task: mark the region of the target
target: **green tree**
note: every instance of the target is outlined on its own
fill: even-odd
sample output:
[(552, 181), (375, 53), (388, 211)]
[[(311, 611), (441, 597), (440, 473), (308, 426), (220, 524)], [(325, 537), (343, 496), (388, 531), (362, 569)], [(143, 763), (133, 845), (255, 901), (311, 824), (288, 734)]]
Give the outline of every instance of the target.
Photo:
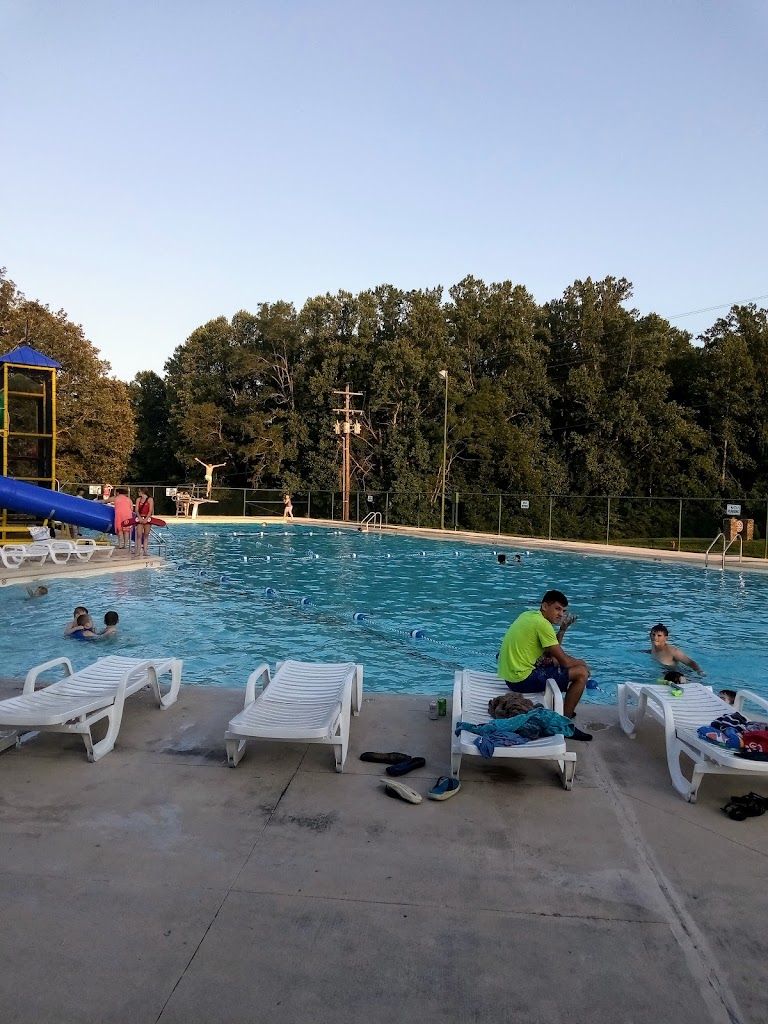
[(5, 351), (27, 343), (60, 363), (62, 368), (57, 374), (57, 475), (61, 481), (119, 481), (125, 474), (135, 435), (135, 424), (127, 384), (109, 376), (110, 364), (99, 358), (98, 350), (85, 337), (82, 327), (70, 321), (63, 310), (53, 313), (47, 305), (26, 299), (1, 269), (0, 274), (0, 329)]
[(170, 417), (170, 410), (167, 385), (164, 379), (152, 371), (140, 371), (129, 386), (129, 393), (136, 424), (136, 436), (128, 470), (128, 479), (137, 482), (172, 482), (178, 480), (181, 474), (181, 468), (175, 456)]

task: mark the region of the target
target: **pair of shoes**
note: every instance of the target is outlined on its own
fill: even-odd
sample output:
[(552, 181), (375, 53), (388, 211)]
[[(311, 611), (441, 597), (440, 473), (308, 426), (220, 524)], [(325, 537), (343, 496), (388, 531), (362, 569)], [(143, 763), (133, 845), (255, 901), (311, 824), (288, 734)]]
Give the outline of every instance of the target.
[(394, 765), (409, 759), (410, 755), (400, 752), (386, 752), (368, 751), (360, 754), (360, 760), (367, 762), (380, 763)]
[(428, 799), (442, 801), (447, 800), (458, 792), (462, 785), (458, 779), (449, 777), (441, 776), (430, 790), (428, 794)]
[(422, 757), (409, 757), (408, 759), (391, 765), (386, 768), (386, 773), (391, 776), (395, 777), (407, 774), (414, 770), (426, 766), (426, 760)]
[(758, 794), (750, 793), (743, 797), (733, 797), (722, 809), (731, 820), (742, 821), (749, 817), (761, 816), (768, 808), (768, 801)]

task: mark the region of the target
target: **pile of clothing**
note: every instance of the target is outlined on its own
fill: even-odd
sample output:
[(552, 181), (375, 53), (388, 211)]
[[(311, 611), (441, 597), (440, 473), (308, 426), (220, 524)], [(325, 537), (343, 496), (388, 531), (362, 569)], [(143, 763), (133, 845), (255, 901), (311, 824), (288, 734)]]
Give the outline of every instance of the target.
[(510, 693), (493, 699), (489, 703), (489, 712), (495, 719), (479, 725), (460, 721), (454, 730), (457, 737), (463, 730), (476, 735), (475, 744), (483, 757), (492, 757), (496, 747), (507, 747), (520, 745), (540, 738), (557, 735), (572, 736), (575, 731), (574, 724), (567, 718), (532, 702), (520, 695)]
[(700, 737), (718, 746), (734, 751), (737, 755), (750, 760), (768, 761), (768, 722), (750, 721), (740, 712), (734, 712), (717, 717), (709, 726), (702, 726), (696, 731)]

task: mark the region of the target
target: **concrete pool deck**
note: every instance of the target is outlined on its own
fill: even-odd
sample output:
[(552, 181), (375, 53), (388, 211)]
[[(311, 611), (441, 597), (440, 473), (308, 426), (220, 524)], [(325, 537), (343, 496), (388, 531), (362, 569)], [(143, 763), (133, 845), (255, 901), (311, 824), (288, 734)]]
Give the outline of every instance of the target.
[[(227, 768), (222, 732), (242, 704), (242, 690), (185, 686), (175, 707), (160, 713), (145, 693), (128, 702), (116, 751), (90, 765), (79, 737), (41, 735), (0, 756), (3, 812), (0, 827), (2, 1020), (16, 1024), (213, 1024), (307, 1024), (433, 1024), (457, 1021), (533, 1024), (661, 1024), (763, 1024), (768, 986), (768, 816), (733, 823), (719, 809), (730, 795), (761, 788), (757, 780), (707, 777), (695, 805), (685, 804), (670, 787), (659, 727), (651, 725), (632, 742), (617, 728), (615, 707), (583, 705), (578, 722), (596, 734), (592, 744), (573, 744), (579, 756), (573, 792), (564, 792), (553, 768), (528, 762), (513, 768), (463, 761), (461, 792), (445, 803), (406, 804), (383, 795), (383, 766), (358, 761), (362, 749), (400, 749), (426, 756), (428, 766), (405, 780), (422, 793), (448, 768), (450, 719), (428, 720), (427, 697), (369, 694), (353, 727), (346, 772), (338, 776), (328, 747), (252, 743), (237, 770)], [(7, 683), (0, 696), (18, 692), (18, 684)]]

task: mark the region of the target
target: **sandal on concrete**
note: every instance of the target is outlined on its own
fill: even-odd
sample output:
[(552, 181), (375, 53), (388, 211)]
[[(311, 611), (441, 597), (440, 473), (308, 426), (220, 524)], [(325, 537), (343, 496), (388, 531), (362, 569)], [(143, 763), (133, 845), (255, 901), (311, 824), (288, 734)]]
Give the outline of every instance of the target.
[(388, 796), (398, 798), (413, 804), (419, 804), (423, 801), (421, 795), (411, 788), (402, 782), (385, 780), (385, 791)]
[(443, 776), (438, 778), (436, 782), (427, 795), (429, 799), (442, 801), (448, 799), (457, 793), (461, 787), (461, 782), (457, 779)]
[(388, 752), (368, 751), (360, 754), (360, 760), (367, 762), (380, 763), (391, 765), (397, 764), (409, 759), (410, 755), (400, 752)]
[(391, 765), (386, 768), (386, 773), (391, 776), (401, 776), (426, 765), (426, 760), (422, 757), (411, 757), (406, 760), (396, 764)]

